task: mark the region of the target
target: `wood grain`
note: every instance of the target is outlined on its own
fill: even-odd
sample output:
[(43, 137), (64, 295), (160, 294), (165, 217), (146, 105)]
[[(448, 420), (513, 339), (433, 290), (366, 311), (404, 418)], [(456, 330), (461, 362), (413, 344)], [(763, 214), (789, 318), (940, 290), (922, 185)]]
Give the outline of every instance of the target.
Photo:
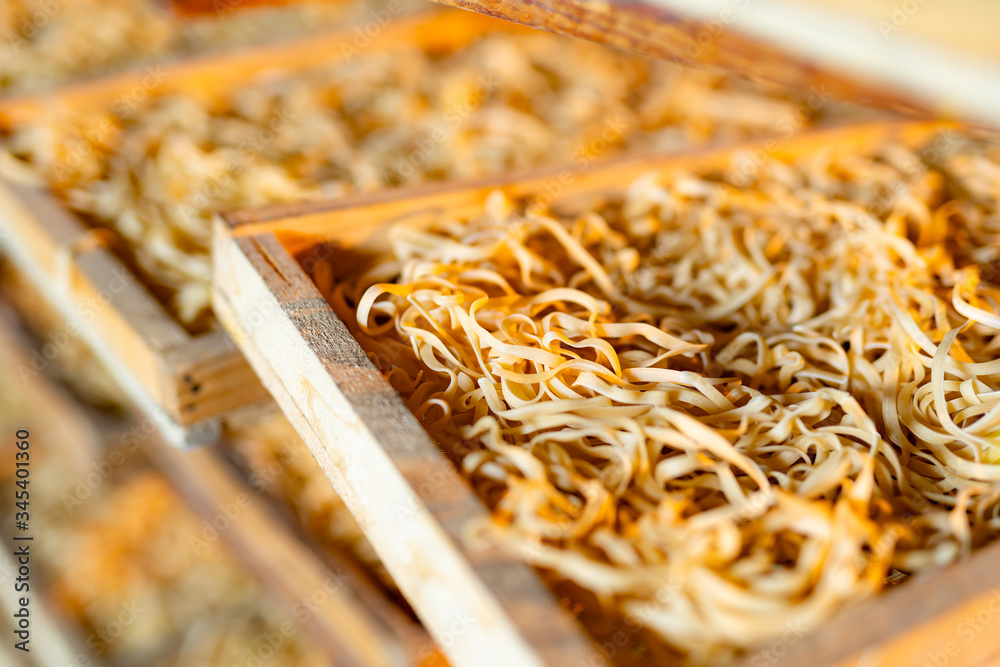
[[(153, 435), (145, 439), (141, 455), (151, 460), (183, 500), (207, 525), (216, 526), (224, 519), (218, 538), (287, 611), (289, 618), (323, 650), (331, 664), (364, 667), (405, 667), (435, 653), (428, 634), (404, 615), (350, 563), (327, 550), (324, 560), (301, 540), (286, 520), (272, 509), (269, 499), (248, 486), (217, 451), (205, 449), (182, 453)], [(102, 443), (117, 442), (137, 424), (130, 420), (98, 419), (43, 372), (25, 384), (25, 405), (30, 403), (39, 415), (48, 414), (48, 423), (24, 416), (21, 425), (31, 430), (34, 443), (42, 457), (72, 463), (71, 472), (82, 477), (92, 471), (94, 462), (107, 456)], [(37, 659), (30, 664), (50, 666), (78, 664), (78, 656), (91, 654), (49, 608), (43, 585), (32, 596), (33, 641), (30, 656)], [(27, 361), (29, 340), (19, 334), (16, 318), (0, 303), (0, 362), (11, 368)], [(147, 655), (150, 647), (140, 647), (132, 662), (161, 656)], [(0, 573), (12, 572), (8, 555), (0, 558)], [(7, 603), (9, 594), (0, 595), (0, 602)], [(13, 476), (13, 467), (3, 473)]]
[(226, 526), (217, 533), (229, 549), (267, 589), (279, 597), (302, 627), (323, 649), (329, 660), (335, 664), (362, 667), (401, 667), (410, 664), (409, 656), (393, 631), (364, 604), (364, 598), (380, 594), (341, 567), (331, 570), (273, 513), (266, 500), (243, 483), (215, 451), (204, 449), (181, 452), (157, 442), (154, 437), (145, 449), (188, 505), (211, 526), (224, 516)]
[[(709, 0), (437, 0), (442, 3), (562, 34), (577, 36), (686, 65), (692, 65), (804, 91), (820, 89), (838, 97), (883, 107), (908, 109), (912, 112), (957, 115), (997, 126), (1000, 122), (1000, 61), (992, 34), (999, 11), (980, 0), (959, 0), (925, 12), (924, 2), (901, 3), (882, 0), (866, 4), (865, 8), (838, 0)], [(958, 37), (966, 34), (980, 36), (971, 40)]]
[(304, 274), (272, 235), (228, 241), (224, 223), (219, 222), (216, 267), (217, 279), (231, 288), (216, 295), (216, 311), (300, 434), (422, 620), (457, 665), (580, 665), (595, 657), (586, 639), (530, 569), (494, 549), (474, 549), (467, 544), (467, 531), (478, 522), (489, 520), (487, 512), (451, 464), (442, 455)]
[(104, 244), (96, 242), (84, 226), (42, 191), (0, 182), (0, 231), (5, 239), (0, 250), (34, 286), (40, 296), (67, 320), (67, 334), (76, 336), (88, 346), (113, 378), (155, 423), (170, 441), (181, 447), (200, 445), (215, 441), (221, 432), (218, 420), (185, 421), (180, 413), (171, 411), (177, 394), (171, 372), (163, 363), (163, 353), (188, 342), (189, 337), (138, 280)]

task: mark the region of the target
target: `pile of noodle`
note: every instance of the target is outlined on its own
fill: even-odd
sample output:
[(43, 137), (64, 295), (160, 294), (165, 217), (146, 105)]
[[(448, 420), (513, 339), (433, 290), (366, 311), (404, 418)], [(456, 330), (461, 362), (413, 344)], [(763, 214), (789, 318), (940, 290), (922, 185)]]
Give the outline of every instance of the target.
[(196, 328), (207, 323), (211, 299), (210, 220), (215, 212), (272, 203), (310, 200), (427, 181), (468, 178), (563, 162), (579, 170), (601, 155), (636, 149), (668, 150), (756, 136), (788, 134), (823, 120), (854, 115), (858, 110), (815, 95), (789, 100), (781, 90), (758, 89), (731, 79), (615, 51), (593, 43), (544, 33), (510, 34), (498, 30), (448, 54), (403, 43), (386, 52), (361, 48), (348, 59), (317, 63), (302, 71), (269, 71), (211, 104), (188, 94), (146, 97), (122, 118), (111, 107), (103, 118), (80, 117), (62, 107), (15, 128), (0, 148), (0, 173), (45, 185), (93, 224), (113, 228), (125, 240), (123, 251), (181, 321)]
[(340, 23), (352, 17), (368, 18), (367, 3), (299, 2), (289, 7), (242, 7), (239, 0), (220, 0), (212, 13), (198, 19), (183, 19), (172, 12), (168, 3), (155, 0), (0, 0), (0, 93), (38, 89), (101, 73), (158, 62), (184, 55), (224, 50), (243, 45), (262, 43), (296, 36)]
[(330, 301), (442, 449), (451, 455), (493, 512), (494, 522), (473, 536), (504, 545), (525, 561), (592, 593), (602, 609), (658, 635), (685, 663), (704, 664), (735, 657), (791, 631), (800, 634), (899, 577), (949, 563), (996, 536), (1000, 525), (1000, 286), (992, 283), (1000, 255), (1000, 150), (945, 136), (948, 155), (887, 145), (866, 155), (825, 152), (789, 165), (772, 157), (756, 167), (711, 175), (649, 175), (594, 210), (563, 218), (493, 194), (478, 217), (394, 228), (390, 252), (363, 271), (326, 286)]

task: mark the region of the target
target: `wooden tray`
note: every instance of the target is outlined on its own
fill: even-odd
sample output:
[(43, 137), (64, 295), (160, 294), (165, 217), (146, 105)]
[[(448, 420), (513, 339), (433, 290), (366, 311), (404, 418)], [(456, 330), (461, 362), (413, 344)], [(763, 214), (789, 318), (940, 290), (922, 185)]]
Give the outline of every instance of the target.
[[(204, 334), (190, 335), (144, 285), (86, 224), (48, 191), (0, 181), (0, 252), (5, 253), (72, 325), (139, 407), (152, 417), (169, 441), (181, 447), (214, 442), (220, 434), (219, 418), (242, 406), (259, 405), (268, 396), (226, 333), (216, 327)], [(165, 64), (158, 82), (150, 86), (146, 70), (70, 85), (47, 92), (0, 99), (0, 132), (31, 120), (56, 105), (84, 118), (105, 112), (120, 95), (141, 85), (150, 96), (182, 92), (207, 101), (220, 98), (268, 69), (298, 70), (348, 57), (355, 51), (356, 33), (348, 30), (301, 39), (291, 43)], [(363, 52), (381, 52), (404, 43), (432, 49), (452, 50), (492, 30), (516, 31), (518, 26), (464, 12), (446, 11), (409, 18), (395, 17), (364, 45)]]
[(248, 486), (216, 451), (205, 448), (184, 453), (159, 442), (146, 443), (146, 450), (188, 506), (209, 525), (225, 520), (227, 526), (218, 533), (228, 548), (277, 600), (286, 607), (316, 643), (320, 645), (331, 663), (356, 667), (403, 667), (415, 665), (418, 654), (434, 655), (430, 638), (346, 560), (335, 559), (329, 564), (303, 543), (264, 497)]
[[(215, 224), (215, 306), (217, 314), (300, 434), (359, 522), (400, 587), (434, 636), (455, 639), (446, 649), (456, 665), (482, 665), (483, 656), (495, 657), (494, 665), (527, 664), (578, 665), (588, 655), (587, 638), (567, 618), (528, 568), (496, 553), (470, 550), (462, 541), (463, 528), (487, 512), (336, 316), (309, 276), (307, 266), (332, 248), (374, 249), (385, 243), (385, 228), (402, 219), (413, 220), (447, 211), (459, 216), (480, 209), (488, 193), (499, 189), (516, 198), (539, 193), (561, 173), (550, 170), (527, 176), (383, 193), (367, 197), (229, 213), (218, 217)], [(783, 644), (772, 665), (850, 665), (860, 656), (889, 656), (871, 665), (918, 664), (910, 659), (934, 651), (955, 632), (956, 614), (974, 612), (1000, 592), (1000, 569), (993, 566), (1000, 553), (1000, 545), (983, 549), (964, 563), (924, 577), (878, 597), (790, 645)], [(557, 210), (574, 210), (627, 185), (634, 178), (651, 170), (701, 172), (725, 168), (731, 151), (718, 149), (657, 158), (621, 159), (594, 166), (570, 179), (554, 205)], [(892, 139), (917, 148), (948, 125), (882, 123), (810, 133), (769, 147), (744, 146), (780, 157), (803, 155), (821, 148), (851, 152)], [(962, 660), (982, 660), (989, 652), (987, 633), (980, 633), (975, 644), (962, 645)], [(455, 611), (464, 609), (482, 631), (453, 637)]]
[(723, 70), (746, 78), (808, 90), (818, 86), (837, 97), (884, 106), (904, 105), (937, 113), (964, 115), (1000, 128), (1000, 49), (994, 33), (1000, 22), (1000, 6), (991, 0), (954, 0), (948, 3), (929, 3), (924, 0), (771, 0), (765, 3), (748, 0), (606, 0), (436, 0), (446, 4), (562, 34), (577, 36), (681, 63)]
[[(413, 667), (445, 664), (426, 632), (342, 556), (328, 552), (322, 558), (304, 542), (266, 497), (245, 482), (219, 452), (208, 448), (183, 453), (165, 444), (154, 434), (144, 439), (142, 455), (163, 473), (184, 503), (208, 525), (216, 526), (222, 543), (288, 613), (336, 665), (364, 667)], [(49, 456), (67, 461), (81, 478), (93, 472), (94, 462), (107, 457), (106, 442), (121, 442), (126, 433), (134, 433), (135, 422), (98, 418), (43, 372), (24, 383), (25, 403), (42, 407), (55, 418), (31, 427), (33, 447), (40, 447)], [(43, 586), (40, 594), (32, 597), (33, 637), (31, 656), (37, 665), (77, 665), (76, 657), (87, 654), (80, 637), (75, 636), (67, 620), (50, 610)], [(0, 363), (9, 368), (31, 363), (28, 336), (23, 336), (15, 316), (0, 301)], [(0, 579), (16, 570), (8, 554), (0, 556)], [(13, 468), (0, 470), (0, 479), (13, 487)], [(7, 611), (10, 595), (0, 595), (0, 608)], [(0, 650), (1, 665), (8, 656)]]

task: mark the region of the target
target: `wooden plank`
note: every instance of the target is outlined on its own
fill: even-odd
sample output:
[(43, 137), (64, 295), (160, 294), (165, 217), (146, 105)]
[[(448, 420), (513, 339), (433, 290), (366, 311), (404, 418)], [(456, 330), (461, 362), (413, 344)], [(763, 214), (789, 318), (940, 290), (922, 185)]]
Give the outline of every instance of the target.
[(116, 242), (112, 232), (90, 229), (45, 191), (0, 182), (0, 228), (8, 239), (4, 249), (25, 273), (30, 274), (50, 292), (62, 292), (64, 309), (60, 309), (70, 321), (83, 321), (94, 337), (113, 342), (113, 355), (104, 361), (128, 375), (149, 394), (149, 400), (162, 407), (179, 426), (191, 426), (266, 397), (266, 393), (225, 332), (213, 331), (200, 335), (189, 335), (108, 246)]
[[(461, 547), (461, 528), (481, 516), (482, 508), (474, 509), (467, 487), (432, 444), (386, 381), (371, 364), (293, 257), (313, 247), (380, 248), (385, 242), (385, 227), (403, 220), (449, 212), (458, 215), (480, 208), (488, 193), (499, 188), (518, 198), (544, 193), (554, 177), (552, 172), (530, 178), (504, 178), (470, 184), (426, 187), (331, 202), (239, 212), (220, 216), (215, 223), (216, 307), (225, 326), (241, 334), (235, 338), (346, 501), (410, 599), (434, 631), (438, 609), (410, 570), (424, 563), (394, 554), (404, 548), (437, 555), (444, 546), (440, 530), (451, 540), (457, 557), (476, 573), (477, 559)], [(907, 647), (919, 636), (922, 646), (934, 646), (954, 624), (949, 614), (981, 608), (995, 598), (983, 598), (983, 591), (1000, 590), (1000, 571), (993, 567), (1000, 545), (982, 550), (961, 564), (889, 592), (828, 624), (838, 630), (808, 628), (746, 659), (745, 667), (772, 664), (834, 666), (876, 649), (890, 656), (916, 656)], [(598, 164), (565, 186), (554, 205), (578, 208), (625, 187), (639, 174), (651, 171), (709, 173), (727, 167), (732, 149), (712, 149), (689, 154)], [(916, 148), (952, 125), (929, 123), (880, 123), (813, 133), (771, 146), (764, 154), (791, 158), (821, 149), (854, 151), (892, 139)], [(400, 535), (389, 511), (393, 502), (397, 508), (433, 475), (441, 475), (442, 485), (420, 495), (422, 516), (406, 527), (412, 534)], [(985, 649), (969, 644), (967, 656), (983, 659)], [(457, 652), (453, 656), (460, 665), (469, 656)], [(875, 664), (923, 664), (899, 660)], [(475, 596), (487, 595), (492, 591), (479, 589)]]
[[(157, 357), (162, 351), (184, 343), (188, 337), (181, 326), (169, 316), (139, 281), (113, 254), (101, 236), (86, 227), (45, 191), (18, 185), (0, 183), (0, 223), (8, 239), (4, 249), (22, 269), (29, 262), (44, 275), (52, 290), (60, 292), (77, 307), (77, 317), (88, 320), (101, 335), (116, 341), (138, 379), (150, 387), (166, 385), (166, 379)], [(128, 321), (120, 314), (123, 309), (135, 315), (134, 322)]]
[(935, 3), (882, 0), (866, 3), (835, 0), (609, 0), (603, 3), (586, 0), (437, 0), (442, 3), (558, 33), (586, 38), (660, 58), (737, 74), (745, 78), (806, 90), (818, 86), (835, 96), (887, 107), (901, 105), (943, 114), (957, 114), (995, 125), (1000, 124), (1000, 59), (993, 33), (1000, 15), (997, 5), (986, 0), (960, 0), (923, 10)]
[(891, 140), (906, 145), (917, 146), (943, 131), (958, 129), (958, 125), (940, 122), (880, 121), (865, 124), (816, 130), (781, 141), (775, 139), (751, 141), (727, 147), (676, 152), (666, 156), (621, 157), (602, 161), (582, 170), (549, 168), (459, 183), (441, 183), (331, 200), (276, 205), (226, 212), (221, 217), (237, 239), (265, 233), (275, 233), (292, 254), (305, 250), (324, 240), (334, 240), (341, 247), (351, 247), (380, 238), (385, 228), (400, 221), (439, 215), (443, 210), (459, 216), (478, 210), (491, 191), (500, 190), (514, 199), (540, 195), (550, 201), (549, 191), (557, 191), (557, 210), (584, 209), (650, 171), (703, 172), (726, 169), (734, 152), (744, 152), (757, 162), (769, 159), (790, 159), (822, 149), (856, 151)]
[(268, 394), (229, 336), (224, 331), (217, 330), (191, 337), (184, 344), (164, 351), (161, 358), (170, 375), (163, 402), (172, 414), (179, 415), (181, 423), (196, 423), (223, 415), (228, 419), (232, 412), (242, 407), (268, 400)]
[[(97, 426), (78, 402), (62, 387), (54, 383), (48, 375), (43, 373), (24, 379), (21, 385), (23, 396), (17, 405), (0, 407), (15, 410), (24, 405), (27, 409), (13, 418), (15, 427), (30, 429), (33, 444), (31, 455), (33, 462), (40, 457), (53, 457), (69, 464), (71, 474), (83, 476), (91, 472), (94, 461), (100, 457), (102, 438)], [(0, 557), (0, 607), (5, 621), (2, 625), (5, 639), (0, 655), (0, 664), (15, 667), (33, 665), (39, 667), (79, 665), (91, 655), (76, 629), (52, 604), (45, 577), (40, 575), (37, 558), (32, 564), (31, 590), (26, 593), (30, 599), (31, 629), (30, 653), (15, 650), (12, 620), (18, 594), (13, 587), (17, 569), (11, 555), (17, 544), (35, 545), (35, 541), (14, 543), (8, 539)], [(12, 370), (30, 362), (30, 338), (5, 303), (0, 303), (0, 368)], [(0, 453), (5, 458), (0, 464), (0, 486), (14, 490), (14, 428), (0, 435)], [(8, 381), (14, 382), (12, 372)]]
[[(12, 443), (14, 430), (27, 427), (46, 447), (55, 449), (64, 462), (68, 463), (74, 475), (84, 476), (91, 471), (91, 464), (98, 458), (102, 446), (99, 435), (78, 404), (65, 389), (50, 381), (43, 371), (35, 372), (29, 351), (30, 339), (22, 329), (16, 316), (4, 302), (0, 302), (0, 368), (5, 369), (7, 381), (20, 388), (18, 406), (1, 406), (16, 412), (20, 406), (34, 407), (43, 406), (47, 415), (58, 415), (58, 419), (37, 420), (37, 414), (31, 424), (21, 419), (31, 415), (12, 414), (2, 415), (0, 423), (12, 425), (13, 429), (0, 435), (0, 443)], [(0, 461), (0, 475), (13, 474), (14, 458), (12, 453), (7, 460)], [(32, 369), (32, 373), (22, 373), (22, 369)]]
[(162, 363), (162, 352), (188, 341), (188, 336), (116, 256), (101, 244), (95, 244), (85, 228), (77, 220), (49, 201), (44, 193), (0, 183), (0, 233), (4, 238), (1, 251), (35, 287), (42, 298), (68, 321), (67, 334), (78, 336), (95, 354), (114, 379), (154, 422), (168, 440), (178, 446), (196, 446), (216, 441), (221, 431), (217, 420), (209, 419), (183, 424), (167, 408), (172, 407), (171, 372)]
[(302, 0), (160, 0), (160, 3), (179, 16), (184, 17), (198, 17), (207, 15), (223, 17), (235, 11), (267, 7), (271, 7), (289, 5)]
[(275, 460), (255, 461), (253, 456), (248, 457), (236, 440), (254, 440), (261, 431), (274, 432), (268, 423), (273, 421), (288, 422), (274, 403), (270, 401), (271, 410), (247, 419), (237, 428), (230, 421), (231, 435), (220, 444), (219, 455), (253, 491), (265, 499), (277, 518), (331, 570), (350, 578), (366, 608), (370, 610), (372, 615), (390, 629), (414, 665), (446, 667), (447, 661), (426, 631), (399, 602), (398, 591), (369, 566), (369, 561), (356, 550), (357, 546), (349, 536), (344, 542), (326, 533), (324, 527), (314, 521), (322, 517), (333, 523), (340, 523), (340, 519), (329, 515), (327, 509), (311, 518), (301, 515), (302, 506), (285, 495), (289, 490), (286, 486), (288, 472), (283, 470), (286, 463), (293, 468), (292, 477), (297, 477), (301, 470), (298, 465), (285, 459), (286, 454), (297, 457), (302, 451), (284, 449), (290, 444), (283, 442)]
[[(338, 665), (391, 666), (413, 665), (420, 650), (432, 656), (428, 634), (398, 611), (354, 566), (327, 552), (327, 563), (311, 550), (273, 510), (268, 500), (246, 485), (216, 451), (202, 449), (186, 454), (169, 447), (154, 436), (145, 440), (143, 451), (167, 476), (180, 497), (209, 524), (222, 520), (226, 521), (218, 536), (260, 582), (289, 608), (292, 615)], [(101, 440), (117, 442), (128, 425), (117, 424), (107, 433), (99, 433), (94, 417), (43, 373), (25, 383), (25, 404), (45, 407), (45, 411), (59, 417), (39, 425), (24, 422), (47, 455), (73, 462), (77, 474), (86, 474), (101, 455)], [(84, 651), (45, 605), (44, 592), (32, 596), (33, 639), (31, 657), (40, 665), (72, 665)], [(9, 368), (28, 362), (28, 339), (18, 335), (17, 318), (0, 302), (0, 363)], [(0, 580), (11, 573), (9, 556), (0, 557)], [(0, 601), (10, 598), (6, 592)]]
[[(463, 532), (471, 523), (488, 519), (487, 511), (407, 410), (324, 300), (272, 236), (218, 244), (215, 270), (219, 282), (234, 288), (216, 296), (216, 311), (287, 415), (365, 532), (407, 599), (456, 665), (577, 665), (596, 657), (585, 638), (530, 569), (496, 550), (473, 551), (464, 543)], [(266, 353), (277, 345), (286, 350), (280, 359)], [(220, 221), (218, 231), (224, 242), (226, 230)]]
[(781, 667), (810, 664), (843, 667), (895, 667), (900, 665), (966, 667), (996, 664), (1000, 656), (1000, 568), (995, 567), (1000, 555), (1000, 544), (993, 544), (978, 551), (971, 557), (941, 570), (918, 577), (883, 594), (805, 634), (798, 630), (782, 640), (767, 646), (733, 667), (758, 667), (763, 664)]
[(314, 640), (320, 643), (332, 664), (364, 667), (390, 667), (410, 664), (409, 656), (395, 632), (363, 603), (363, 598), (379, 594), (373, 588), (365, 587), (361, 578), (350, 576), (342, 567), (332, 571), (279, 520), (265, 499), (241, 482), (215, 451), (204, 449), (182, 452), (157, 442), (153, 437), (146, 449), (188, 505), (207, 522), (217, 528), (219, 538), (268, 589), (279, 596)]

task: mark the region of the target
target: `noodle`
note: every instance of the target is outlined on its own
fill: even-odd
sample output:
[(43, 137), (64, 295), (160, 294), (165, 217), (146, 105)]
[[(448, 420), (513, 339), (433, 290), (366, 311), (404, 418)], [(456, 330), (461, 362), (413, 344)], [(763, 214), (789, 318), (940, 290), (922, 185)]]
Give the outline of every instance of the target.
[(478, 216), (394, 228), (389, 252), (361, 274), (341, 277), (327, 297), (444, 451), (452, 456), (492, 511), (493, 521), (470, 537), (502, 544), (518, 557), (592, 593), (602, 609), (653, 631), (688, 664), (722, 661), (779, 636), (794, 622), (808, 628), (881, 589), (889, 579), (944, 564), (991, 540), (1000, 528), (1000, 289), (980, 279), (978, 264), (1000, 258), (1000, 187), (981, 187), (982, 164), (1000, 175), (998, 152), (951, 137), (954, 151), (932, 164), (894, 144), (865, 155), (818, 154), (790, 165), (773, 158), (751, 175), (645, 177), (595, 210), (559, 218), (494, 193)]
[(49, 114), (11, 128), (11, 134), (0, 143), (0, 171), (13, 179), (48, 185), (66, 205), (90, 223), (114, 229), (123, 238), (125, 256), (179, 320), (196, 332), (210, 325), (211, 278), (210, 221), (215, 212), (279, 202), (299, 202), (422, 182), (469, 178), (556, 163), (584, 165), (601, 155), (641, 149), (669, 150), (774, 133), (775, 120), (810, 111), (803, 126), (864, 113), (853, 106), (831, 102), (813, 112), (804, 99), (786, 99), (782, 91), (752, 88), (746, 83), (617, 52), (592, 43), (543, 33), (511, 34), (495, 30), (448, 54), (401, 43), (386, 51), (360, 49), (356, 57), (316, 63), (300, 71), (268, 71), (209, 104), (194, 94), (151, 94), (123, 116), (113, 106), (97, 117), (54, 107)]

